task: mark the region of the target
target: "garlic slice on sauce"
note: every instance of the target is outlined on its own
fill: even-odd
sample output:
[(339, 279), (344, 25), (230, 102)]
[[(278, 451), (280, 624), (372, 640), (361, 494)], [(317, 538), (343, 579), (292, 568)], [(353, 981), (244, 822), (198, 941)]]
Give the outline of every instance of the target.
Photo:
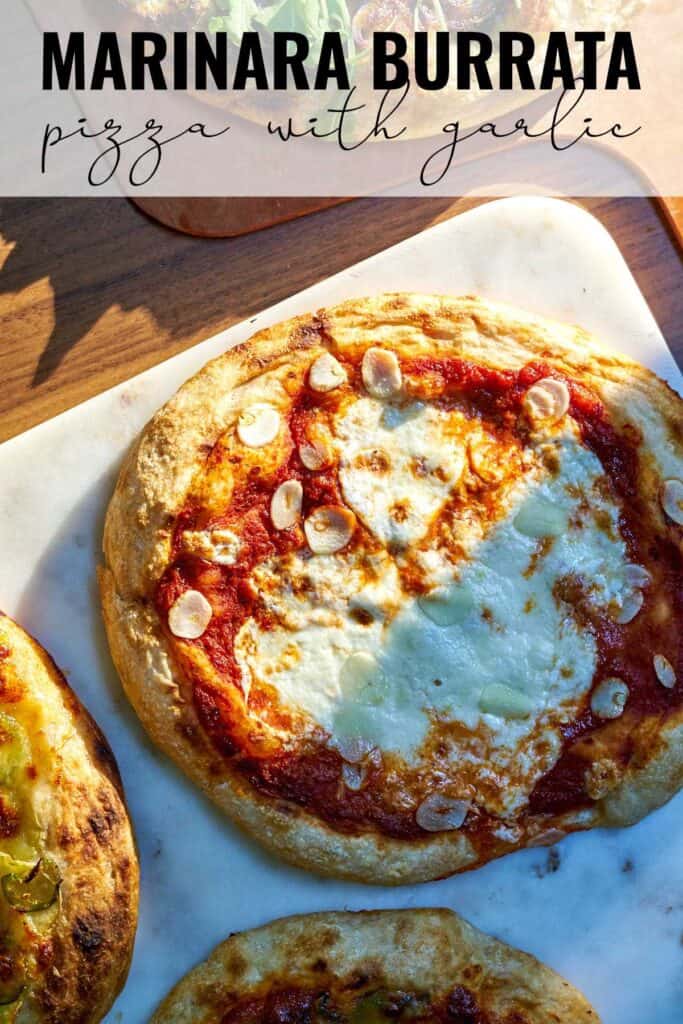
[(650, 583), (652, 578), (650, 573), (643, 567), (637, 564), (629, 564), (625, 566), (624, 575), (624, 579), (627, 584), (635, 589), (642, 589)]
[(644, 596), (639, 589), (625, 595), (617, 612), (613, 617), (615, 622), (621, 625), (630, 623), (638, 614), (642, 608), (644, 603)]
[(366, 780), (366, 770), (364, 766), (358, 764), (345, 762), (342, 766), (341, 771), (341, 777), (344, 784), (350, 791), (357, 792), (361, 790)]
[(676, 685), (676, 674), (672, 665), (666, 657), (660, 654), (656, 654), (653, 659), (653, 664), (655, 673), (660, 684), (666, 688), (671, 689)]
[(553, 378), (544, 378), (536, 383), (527, 391), (523, 401), (523, 407), (531, 421), (535, 423), (541, 422), (552, 423), (556, 422), (563, 418), (569, 409), (570, 397), (567, 385), (564, 381)]
[(662, 487), (660, 499), (662, 507), (666, 515), (674, 522), (678, 525), (683, 525), (683, 481), (673, 478), (665, 481)]
[(480, 696), (479, 701), (480, 710), (484, 713), (490, 714), (508, 719), (523, 719), (528, 718), (533, 710), (533, 703), (527, 695), (504, 684), (495, 683), (485, 687)]
[(336, 750), (344, 761), (350, 764), (362, 764), (375, 748), (375, 744), (371, 741), (361, 736), (341, 736), (334, 736), (329, 739), (328, 746), (332, 749)]
[(284, 482), (277, 488), (272, 497), (270, 509), (273, 525), (278, 530), (287, 530), (296, 524), (301, 514), (303, 498), (303, 488), (301, 482), (293, 478)]
[(305, 520), (304, 529), (309, 546), (315, 554), (332, 554), (344, 548), (350, 541), (356, 526), (356, 518), (353, 512), (345, 507), (328, 505), (319, 507)]
[(366, 351), (362, 360), (361, 373), (364, 386), (368, 393), (373, 397), (380, 399), (388, 399), (398, 394), (402, 386), (402, 375), (398, 359), (395, 353), (387, 350), (372, 347)]
[(551, 828), (536, 834), (527, 844), (531, 848), (552, 846), (564, 839), (568, 833), (556, 828)]
[(193, 590), (187, 590), (179, 597), (170, 609), (168, 617), (168, 623), (171, 633), (177, 638), (190, 640), (200, 638), (208, 627), (213, 615), (212, 607), (206, 598), (200, 592)]
[(321, 445), (315, 442), (304, 442), (299, 448), (299, 456), (304, 466), (311, 471), (317, 471), (323, 468), (326, 464), (328, 460), (328, 453), (323, 449)]
[(428, 832), (436, 832), (458, 830), (464, 823), (471, 807), (471, 801), (451, 798), (441, 793), (433, 793), (426, 797), (418, 807), (415, 816), (416, 821), (419, 827)]
[(240, 439), (247, 447), (256, 448), (262, 447), (272, 442), (280, 431), (280, 415), (274, 407), (266, 403), (256, 403), (242, 412), (237, 423), (237, 432)]
[(309, 385), (315, 392), (328, 393), (347, 382), (347, 371), (331, 353), (325, 352), (314, 361), (309, 370)]
[(604, 680), (597, 686), (591, 698), (591, 709), (596, 716), (605, 719), (615, 719), (621, 716), (626, 705), (629, 695), (629, 687), (624, 681), (616, 677), (612, 677)]

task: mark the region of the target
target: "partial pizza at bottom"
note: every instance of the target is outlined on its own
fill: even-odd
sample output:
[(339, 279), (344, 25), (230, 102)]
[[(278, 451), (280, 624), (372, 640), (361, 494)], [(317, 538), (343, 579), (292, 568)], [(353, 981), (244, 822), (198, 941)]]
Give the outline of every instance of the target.
[(477, 930), (453, 912), (441, 908), (351, 913), (324, 913), (295, 916), (228, 938), (207, 960), (184, 978), (158, 1009), (150, 1024), (381, 1024), (385, 1022), (429, 1022), (433, 1024), (599, 1024), (599, 1017), (583, 996), (564, 979), (534, 958)]
[(642, 366), (605, 350), (583, 331), (473, 298), (387, 295), (351, 302), (272, 327), (209, 364), (152, 420), (126, 461), (107, 518), (102, 589), (110, 645), (128, 694), (151, 734), (227, 813), (282, 856), (318, 871), (386, 884), (433, 878), (476, 866), (520, 847), (551, 843), (574, 829), (631, 824), (672, 796), (683, 780), (683, 401)]
[(0, 612), (0, 1024), (97, 1024), (108, 1011), (127, 976), (137, 921), (138, 864), (116, 764), (108, 744), (44, 650), (15, 623)]

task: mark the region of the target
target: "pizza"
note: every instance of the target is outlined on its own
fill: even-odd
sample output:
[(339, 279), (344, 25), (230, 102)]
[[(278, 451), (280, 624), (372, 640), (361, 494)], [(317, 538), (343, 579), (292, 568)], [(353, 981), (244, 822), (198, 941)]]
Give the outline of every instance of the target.
[(256, 930), (231, 936), (202, 964), (181, 981), (157, 1011), (150, 1024), (380, 1024), (384, 1021), (460, 1024), (599, 1024), (599, 1016), (577, 990), (538, 960), (482, 933), (449, 910), (411, 910), (301, 915), (277, 921)]
[[(298, 125), (308, 127), (310, 119), (335, 139), (338, 117), (332, 116), (345, 92), (332, 77), (324, 88), (316, 87), (317, 65), (325, 35), (334, 32), (340, 36), (355, 108), (366, 105), (372, 116), (345, 117), (344, 139), (358, 141), (372, 133), (374, 122), (385, 111), (377, 105), (385, 90), (374, 88), (373, 34), (400, 33), (406, 40), (410, 87), (400, 106), (399, 128), (404, 126), (403, 140), (441, 136), (454, 117), (454, 110), (463, 125), (485, 124), (529, 105), (529, 96), (511, 71), (513, 86), (500, 87), (500, 33), (523, 33), (534, 38), (535, 54), (529, 65), (533, 83), (539, 83), (551, 34), (566, 31), (571, 63), (578, 78), (583, 70), (583, 49), (573, 37), (578, 30), (599, 30), (606, 36), (632, 27), (633, 19), (651, 6), (651, 0), (441, 0), (335, 0), (331, 3), (306, 4), (296, 0), (284, 6), (281, 0), (261, 0), (235, 5), (223, 0), (117, 0), (124, 23), (134, 31), (164, 32), (168, 46), (168, 64), (173, 64), (174, 32), (189, 33), (190, 57), (182, 61), (183, 68), (194, 68), (193, 33), (226, 34), (228, 89), (216, 89), (209, 74), (208, 86), (190, 82), (189, 91), (198, 99), (261, 125), (286, 125), (290, 116)], [(291, 76), (285, 88), (274, 88), (273, 60), (276, 33), (297, 33), (307, 38), (311, 55), (304, 66), (307, 87), (296, 86)], [(493, 48), (486, 64), (492, 85), (481, 84), (478, 72), (467, 87), (458, 82), (457, 68), (467, 60), (457, 44), (458, 33), (489, 35)], [(232, 89), (233, 73), (239, 62), (262, 64), (251, 56), (251, 47), (241, 53), (242, 40), (246, 33), (256, 36), (269, 87), (265, 88), (248, 79), (245, 88)], [(427, 78), (441, 82), (437, 89), (418, 86), (420, 61), (415, 43), (416, 31), (431, 36)], [(436, 49), (433, 36), (438, 32), (449, 35), (448, 76), (436, 75)], [(388, 163), (379, 191), (395, 168)], [(94, 15), (101, 21), (103, 12), (90, 0)], [(548, 61), (555, 68), (558, 61), (553, 47)], [(599, 54), (607, 59), (609, 48), (603, 41)], [(539, 119), (540, 110), (530, 111), (531, 121)]]
[(9, 618), (0, 613), (0, 1021), (5, 1024), (93, 1024), (102, 1019), (125, 982), (132, 950), (137, 918), (138, 870), (136, 854), (115, 760), (103, 735), (86, 713), (45, 651)]
[(110, 645), (126, 691), (151, 735), (227, 814), (281, 856), (319, 872), (386, 884), (424, 880), (471, 868), (524, 846), (550, 844), (574, 830), (631, 824), (668, 799), (683, 781), (683, 654), (682, 649), (683, 401), (648, 370), (603, 348), (584, 331), (474, 298), (390, 294), (342, 304), (271, 327), (209, 364), (152, 420), (126, 460), (107, 517), (102, 592)]

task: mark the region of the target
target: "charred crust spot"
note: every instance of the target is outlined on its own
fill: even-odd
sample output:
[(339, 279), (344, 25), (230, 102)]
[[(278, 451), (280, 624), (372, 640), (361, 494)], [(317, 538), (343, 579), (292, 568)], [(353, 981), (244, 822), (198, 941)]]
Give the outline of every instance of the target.
[(323, 973), (327, 971), (328, 967), (327, 962), (322, 958), (318, 958), (312, 965), (311, 970), (317, 973)]
[(72, 937), (74, 944), (87, 959), (96, 959), (100, 954), (105, 943), (104, 923), (101, 914), (97, 912), (92, 912), (86, 916), (77, 917), (72, 930)]
[(106, 845), (115, 829), (121, 824), (122, 817), (110, 801), (106, 792), (101, 790), (98, 795), (100, 803), (100, 809), (93, 812), (88, 818), (88, 823), (92, 832), (101, 845)]
[(56, 838), (58, 847), (62, 849), (66, 849), (75, 842), (76, 838), (75, 834), (66, 826), (63, 825), (58, 828)]
[(321, 340), (329, 338), (329, 334), (327, 328), (325, 318), (314, 314), (309, 321), (297, 326), (291, 335), (290, 342), (293, 347), (299, 349), (308, 348), (320, 343)]
[(457, 986), (448, 994), (446, 1005), (446, 1020), (451, 1024), (489, 1024), (487, 1017), (480, 1010), (474, 995), (469, 989), (463, 986)]
[(226, 964), (226, 972), (229, 976), (233, 976), (238, 980), (247, 972), (249, 964), (243, 955), (236, 951), (230, 955), (230, 956)]
[(17, 835), (19, 831), (20, 817), (17, 809), (14, 805), (10, 803), (4, 795), (0, 794), (0, 837), (5, 838), (11, 838)]
[(42, 941), (37, 945), (35, 953), (37, 965), (40, 971), (45, 972), (50, 968), (54, 960), (54, 948), (52, 939), (47, 939)]

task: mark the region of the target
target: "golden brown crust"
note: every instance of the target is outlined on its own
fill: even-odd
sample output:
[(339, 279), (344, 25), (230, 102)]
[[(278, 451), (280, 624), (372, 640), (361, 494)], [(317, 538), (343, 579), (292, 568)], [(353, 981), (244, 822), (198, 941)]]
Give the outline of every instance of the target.
[[(49, 744), (41, 750), (39, 737), (27, 729), (38, 774), (34, 800), (35, 814), (44, 836), (43, 854), (47, 854), (59, 867), (62, 879), (57, 916), (46, 929), (37, 960), (37, 978), (28, 988), (18, 1019), (19, 1024), (94, 1024), (105, 1015), (125, 982), (132, 954), (137, 918), (138, 894), (138, 862), (116, 761), (103, 734), (85, 711), (46, 652), (14, 622), (0, 613), (0, 637), (7, 654), (0, 665), (4, 678), (18, 680), (26, 689), (26, 700), (39, 705), (49, 726)], [(9, 715), (21, 715), (21, 703), (5, 707)]]
[[(168, 562), (172, 526), (202, 455), (236, 419), (243, 405), (264, 397), (277, 406), (285, 367), (312, 359), (320, 350), (343, 351), (368, 343), (384, 343), (402, 355), (438, 354), (459, 356), (502, 369), (516, 369), (537, 358), (597, 391), (616, 426), (635, 425), (648, 453), (639, 487), (653, 495), (653, 514), (669, 529), (655, 498), (661, 478), (683, 477), (683, 436), (680, 398), (652, 373), (632, 361), (604, 349), (584, 331), (470, 297), (458, 298), (404, 294), (389, 294), (350, 302), (269, 328), (206, 366), (155, 416), (125, 461), (108, 513), (104, 538), (105, 566), (101, 574), (104, 615), (113, 656), (128, 696), (151, 735), (227, 814), (288, 860), (323, 873), (392, 884), (436, 878), (477, 865), (477, 856), (465, 836), (450, 831), (408, 843), (378, 835), (342, 836), (300, 809), (261, 797), (217, 754), (204, 735), (192, 704), (181, 692), (180, 681), (149, 597)], [(557, 839), (559, 833), (601, 825), (629, 825), (670, 798), (683, 782), (683, 712), (678, 710), (654, 736), (650, 727), (635, 735), (635, 755), (626, 774), (609, 794), (585, 811), (547, 816), (510, 848)]]
[(150, 1024), (218, 1024), (225, 1012), (247, 994), (270, 987), (310, 986), (322, 991), (328, 986), (353, 984), (360, 995), (378, 988), (395, 991), (429, 993), (436, 1004), (460, 985), (476, 999), (479, 1008), (491, 1024), (513, 1019), (520, 1024), (599, 1024), (599, 1016), (577, 990), (538, 960), (483, 933), (447, 909), (422, 909), (349, 913), (324, 913), (296, 916), (274, 922), (256, 930), (231, 936), (176, 986), (156, 1012)]

